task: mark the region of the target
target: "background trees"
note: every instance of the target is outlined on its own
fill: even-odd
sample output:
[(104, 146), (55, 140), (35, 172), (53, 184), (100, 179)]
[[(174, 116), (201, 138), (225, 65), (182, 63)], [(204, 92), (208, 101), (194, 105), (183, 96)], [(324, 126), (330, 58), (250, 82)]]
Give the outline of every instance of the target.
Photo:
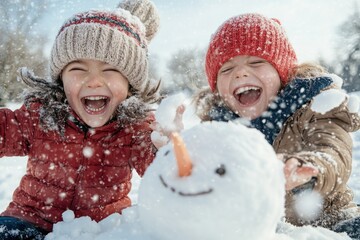
[(38, 31), (42, 29), (37, 25), (44, 15), (46, 7), (46, 0), (37, 0), (36, 2), (28, 0), (2, 0), (0, 3), (0, 85), (1, 90), (0, 95), (3, 101), (14, 100), (18, 100), (25, 86), (21, 81), (17, 81), (17, 69), (25, 66), (33, 69), (35, 73), (40, 74), (45, 73), (47, 60), (44, 54), (44, 46), (47, 40), (44, 34)]
[(206, 85), (207, 82), (205, 72), (204, 66), (205, 56), (205, 49), (180, 49), (171, 57), (167, 64), (167, 68), (169, 73), (168, 79), (170, 83), (163, 88), (164, 93), (171, 93), (179, 91), (187, 91), (191, 94), (199, 88)]
[[(49, 42), (46, 30), (41, 24), (48, 12), (57, 11), (58, 0), (0, 0), (0, 98), (4, 101), (20, 101), (22, 93), (25, 87), (21, 81), (17, 81), (17, 69), (24, 66), (28, 67), (34, 71), (37, 76), (47, 76), (47, 55), (45, 47)], [(157, 79), (161, 79), (163, 83), (162, 94), (169, 94), (185, 90), (191, 93), (204, 86), (207, 86), (206, 76), (204, 71), (205, 49), (193, 48), (179, 50), (172, 55), (166, 63), (164, 69), (159, 70), (159, 57), (155, 54), (150, 54), (150, 77)], [(337, 37), (339, 40), (336, 51), (336, 59), (332, 62), (327, 59), (319, 59), (320, 64), (324, 65), (328, 68), (330, 72), (334, 72), (339, 75), (344, 79), (344, 87), (348, 92), (355, 91), (360, 91), (360, 19), (359, 6), (355, 6), (353, 14), (349, 15), (348, 19), (340, 26)]]
[(338, 73), (344, 80), (344, 87), (348, 92), (356, 91), (360, 91), (360, 13), (357, 7), (354, 13), (340, 26), (339, 31), (339, 35), (341, 39), (338, 46), (337, 53), (338, 57), (336, 61), (339, 63), (332, 64), (332, 67), (336, 73)]

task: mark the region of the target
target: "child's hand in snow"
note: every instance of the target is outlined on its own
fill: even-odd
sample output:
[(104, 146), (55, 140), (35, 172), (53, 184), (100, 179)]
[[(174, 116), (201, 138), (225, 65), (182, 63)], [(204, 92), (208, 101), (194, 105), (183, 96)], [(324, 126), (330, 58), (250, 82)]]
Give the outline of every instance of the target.
[(170, 138), (169, 138), (172, 132), (179, 132), (183, 130), (184, 128), (183, 119), (183, 114), (185, 110), (185, 106), (183, 105), (179, 105), (176, 110), (176, 114), (173, 120), (172, 125), (173, 127), (170, 129), (163, 128), (158, 122), (154, 122), (150, 125), (153, 130), (153, 134), (152, 132), (151, 137), (153, 143), (157, 149), (158, 149), (163, 146), (168, 142)]
[(286, 190), (290, 190), (294, 189), (294, 188), (304, 184), (309, 181), (318, 174), (319, 170), (313, 166), (309, 164), (303, 164), (302, 162), (295, 158), (290, 158), (285, 161), (284, 172), (286, 181), (285, 188)]

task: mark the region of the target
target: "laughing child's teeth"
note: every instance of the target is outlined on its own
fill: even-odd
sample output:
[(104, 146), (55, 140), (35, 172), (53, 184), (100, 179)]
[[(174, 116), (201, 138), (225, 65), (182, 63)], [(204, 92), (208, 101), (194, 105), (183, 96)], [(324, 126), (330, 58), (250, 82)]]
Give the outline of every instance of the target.
[(105, 107), (106, 106), (104, 106), (100, 108), (94, 108), (87, 106), (87, 110), (88, 109), (91, 111), (95, 112), (103, 110)]
[(252, 90), (257, 90), (261, 88), (253, 86), (252, 86), (250, 87), (242, 87), (238, 89), (235, 93), (236, 94), (241, 94), (247, 91)]
[(87, 97), (84, 99), (91, 100), (97, 100), (108, 99), (106, 97), (100, 96), (89, 96), (91, 97)]
[[(90, 106), (93, 104), (86, 104), (86, 107), (89, 111), (96, 112), (102, 111), (106, 106), (106, 103), (102, 104), (104, 105), (98, 107), (94, 106)], [(108, 98), (104, 96), (89, 96), (84, 98), (86, 102), (87, 101), (97, 101), (102, 100), (106, 101)]]

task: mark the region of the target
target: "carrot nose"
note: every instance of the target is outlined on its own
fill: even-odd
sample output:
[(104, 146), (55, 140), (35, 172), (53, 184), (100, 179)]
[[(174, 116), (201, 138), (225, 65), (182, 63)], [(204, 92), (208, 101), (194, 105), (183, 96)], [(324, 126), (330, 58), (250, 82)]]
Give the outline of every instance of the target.
[(183, 140), (177, 132), (173, 132), (172, 134), (171, 132), (171, 139), (173, 143), (175, 155), (177, 162), (180, 177), (188, 176), (191, 174), (192, 166), (192, 162), (190, 158), (189, 154), (183, 141)]

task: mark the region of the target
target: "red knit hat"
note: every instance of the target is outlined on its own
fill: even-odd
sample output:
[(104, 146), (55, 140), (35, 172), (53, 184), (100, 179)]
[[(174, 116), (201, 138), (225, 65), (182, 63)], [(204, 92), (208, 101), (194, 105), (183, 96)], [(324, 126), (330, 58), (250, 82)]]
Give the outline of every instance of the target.
[(289, 70), (297, 64), (297, 58), (295, 52), (278, 20), (267, 18), (259, 14), (244, 14), (229, 19), (221, 25), (211, 39), (206, 56), (206, 72), (211, 89), (215, 92), (218, 71), (225, 62), (234, 57), (240, 55), (245, 55), (256, 56), (264, 59), (271, 63), (277, 71), (284, 86), (289, 80)]

